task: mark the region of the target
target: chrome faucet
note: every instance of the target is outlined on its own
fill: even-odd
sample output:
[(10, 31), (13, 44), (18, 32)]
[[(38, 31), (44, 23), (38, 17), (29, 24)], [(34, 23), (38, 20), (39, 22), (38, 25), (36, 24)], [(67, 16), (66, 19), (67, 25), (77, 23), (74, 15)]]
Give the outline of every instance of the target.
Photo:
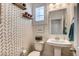
[(60, 38), (59, 37), (55, 37), (56, 40), (60, 40)]

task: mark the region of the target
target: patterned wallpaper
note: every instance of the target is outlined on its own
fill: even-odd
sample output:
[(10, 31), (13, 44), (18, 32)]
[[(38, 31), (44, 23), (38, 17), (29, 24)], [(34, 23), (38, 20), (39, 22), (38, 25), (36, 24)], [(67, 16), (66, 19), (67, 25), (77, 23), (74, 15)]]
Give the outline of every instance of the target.
[(29, 22), (30, 22), (31, 25), (31, 22), (30, 20), (28, 21), (27, 20), (27, 19), (22, 17), (22, 13), (25, 11), (22, 10), (10, 3), (8, 4), (9, 3), (4, 4), (6, 3), (2, 3), (1, 6), (1, 21), (2, 23), (0, 25), (0, 55), (3, 56), (16, 56), (20, 55), (21, 51), (25, 48), (27, 48), (23, 46), (25, 45), (23, 45), (26, 38), (26, 36), (24, 30), (27, 24)]

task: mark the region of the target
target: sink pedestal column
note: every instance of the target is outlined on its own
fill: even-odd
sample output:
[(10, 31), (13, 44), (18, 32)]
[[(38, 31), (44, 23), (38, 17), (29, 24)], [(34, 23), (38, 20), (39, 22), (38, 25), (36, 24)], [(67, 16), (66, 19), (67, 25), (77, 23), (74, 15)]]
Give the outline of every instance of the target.
[(54, 47), (54, 56), (61, 56), (61, 48), (59, 47)]

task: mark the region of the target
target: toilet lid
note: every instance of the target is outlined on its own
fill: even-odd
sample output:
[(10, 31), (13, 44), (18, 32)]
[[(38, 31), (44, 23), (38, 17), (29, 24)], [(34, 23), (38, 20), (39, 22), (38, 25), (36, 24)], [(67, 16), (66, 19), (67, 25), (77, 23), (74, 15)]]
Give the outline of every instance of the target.
[(40, 52), (36, 51), (32, 51), (28, 56), (40, 56)]

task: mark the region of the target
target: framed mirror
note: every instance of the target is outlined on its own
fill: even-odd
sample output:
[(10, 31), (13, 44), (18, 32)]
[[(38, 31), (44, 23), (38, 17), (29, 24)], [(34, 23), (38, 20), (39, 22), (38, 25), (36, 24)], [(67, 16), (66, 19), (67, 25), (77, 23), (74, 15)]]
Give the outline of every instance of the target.
[(51, 35), (55, 35), (53, 34), (58, 35), (66, 35), (67, 34), (66, 21), (66, 15), (65, 17), (66, 12), (65, 14), (66, 10), (64, 9), (61, 10), (53, 11), (49, 13), (49, 25), (50, 29), (49, 27), (50, 31), (49, 29)]

